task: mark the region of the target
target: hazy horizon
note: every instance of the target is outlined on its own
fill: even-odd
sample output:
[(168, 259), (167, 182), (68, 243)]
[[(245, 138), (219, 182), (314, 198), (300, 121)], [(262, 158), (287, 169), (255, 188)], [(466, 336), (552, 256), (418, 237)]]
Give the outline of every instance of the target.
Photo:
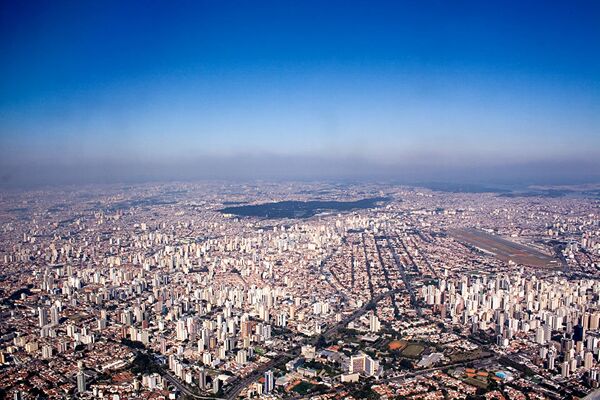
[(508, 183), (512, 184), (600, 182), (600, 6), (594, 1), (556, 5), (543, 2), (381, 3), (356, 2), (302, 3), (267, 2), (232, 4), (203, 2), (124, 4), (120, 2), (85, 3), (5, 2), (0, 6), (0, 49), (4, 56), (0, 68), (0, 185), (7, 187), (87, 183), (209, 179), (384, 179), (402, 182), (431, 181)]

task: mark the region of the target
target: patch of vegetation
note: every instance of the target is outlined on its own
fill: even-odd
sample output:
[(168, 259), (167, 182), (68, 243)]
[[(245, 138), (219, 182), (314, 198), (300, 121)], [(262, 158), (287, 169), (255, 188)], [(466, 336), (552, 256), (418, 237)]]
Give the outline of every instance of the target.
[(370, 386), (364, 385), (366, 386), (361, 386), (351, 392), (353, 396), (354, 397), (358, 399), (379, 399), (380, 397), (377, 393), (370, 388)]
[(465, 383), (466, 383), (476, 387), (480, 389), (485, 389), (486, 391), (488, 387), (488, 383), (487, 380), (485, 381), (475, 378), (466, 378), (464, 379)]
[(122, 338), (121, 341), (122, 344), (128, 347), (136, 349), (146, 349), (145, 345), (142, 342), (138, 341), (133, 341), (129, 339), (125, 338)]
[(133, 373), (142, 374), (160, 373), (161, 372), (159, 367), (154, 361), (150, 355), (142, 353), (138, 353), (132, 363), (131, 370)]
[(301, 395), (306, 395), (314, 386), (314, 385), (306, 381), (302, 381), (292, 389), (294, 391)]
[(336, 371), (329, 365), (318, 362), (311, 360), (309, 361), (305, 361), (304, 365), (302, 366), (305, 368), (309, 368), (313, 369), (317, 371), (325, 371), (325, 373), (331, 376), (336, 375)]
[(489, 353), (483, 352), (482, 351), (478, 349), (478, 350), (466, 352), (462, 352), (456, 353), (450, 355), (450, 361), (454, 363), (457, 362), (462, 362), (475, 360), (483, 358), (489, 356)]
[(404, 348), (401, 352), (403, 356), (411, 358), (415, 358), (419, 357), (424, 350), (425, 349), (423, 345), (417, 344), (410, 344)]

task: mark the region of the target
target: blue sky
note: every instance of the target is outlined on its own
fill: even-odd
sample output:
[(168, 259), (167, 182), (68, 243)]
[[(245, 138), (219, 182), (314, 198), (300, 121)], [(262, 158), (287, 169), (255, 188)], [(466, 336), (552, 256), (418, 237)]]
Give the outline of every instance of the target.
[(439, 169), (455, 168), (468, 181), (470, 169), (536, 164), (561, 165), (560, 172), (596, 178), (600, 148), (600, 11), (599, 2), (440, 2), (421, 1), (407, 2), (290, 2), (282, 1), (98, 2), (4, 1), (0, 7), (0, 145), (6, 179), (17, 179), (13, 173), (30, 165), (80, 167), (113, 164), (175, 166), (182, 162), (192, 165), (210, 159), (230, 162), (229, 175), (236, 176), (236, 159), (252, 159), (258, 170), (268, 169), (268, 159), (295, 160), (292, 175), (302, 175), (303, 160), (339, 160), (338, 169), (351, 168), (349, 160), (358, 159), (375, 174), (394, 177), (411, 168), (429, 171), (418, 179), (434, 179)]

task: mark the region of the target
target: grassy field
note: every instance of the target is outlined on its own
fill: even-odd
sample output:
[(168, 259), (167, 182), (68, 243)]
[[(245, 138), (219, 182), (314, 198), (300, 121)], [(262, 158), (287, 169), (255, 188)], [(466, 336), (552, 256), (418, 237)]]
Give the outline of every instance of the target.
[(292, 390), (300, 394), (300, 395), (304, 395), (308, 393), (308, 392), (314, 385), (308, 382), (304, 381), (302, 381), (302, 382), (295, 386)]
[(419, 357), (424, 350), (425, 349), (423, 345), (417, 344), (409, 344), (403, 349), (401, 354), (406, 357), (412, 358), (416, 358)]
[(488, 385), (487, 380), (483, 380), (479, 378), (467, 378), (463, 379), (464, 382), (473, 386), (483, 389), (487, 389)]
[(466, 352), (462, 352), (451, 354), (449, 357), (451, 362), (462, 362), (480, 359), (489, 356), (489, 353), (481, 351), (482, 350), (474, 350), (476, 351)]

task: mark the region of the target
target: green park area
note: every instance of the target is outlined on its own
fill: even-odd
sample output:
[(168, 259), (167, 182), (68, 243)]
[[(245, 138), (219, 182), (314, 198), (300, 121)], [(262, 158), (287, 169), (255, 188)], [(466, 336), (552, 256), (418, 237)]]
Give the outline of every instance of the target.
[(410, 343), (401, 351), (401, 355), (405, 357), (412, 358), (416, 358), (420, 356), (426, 348), (422, 345), (417, 343)]

